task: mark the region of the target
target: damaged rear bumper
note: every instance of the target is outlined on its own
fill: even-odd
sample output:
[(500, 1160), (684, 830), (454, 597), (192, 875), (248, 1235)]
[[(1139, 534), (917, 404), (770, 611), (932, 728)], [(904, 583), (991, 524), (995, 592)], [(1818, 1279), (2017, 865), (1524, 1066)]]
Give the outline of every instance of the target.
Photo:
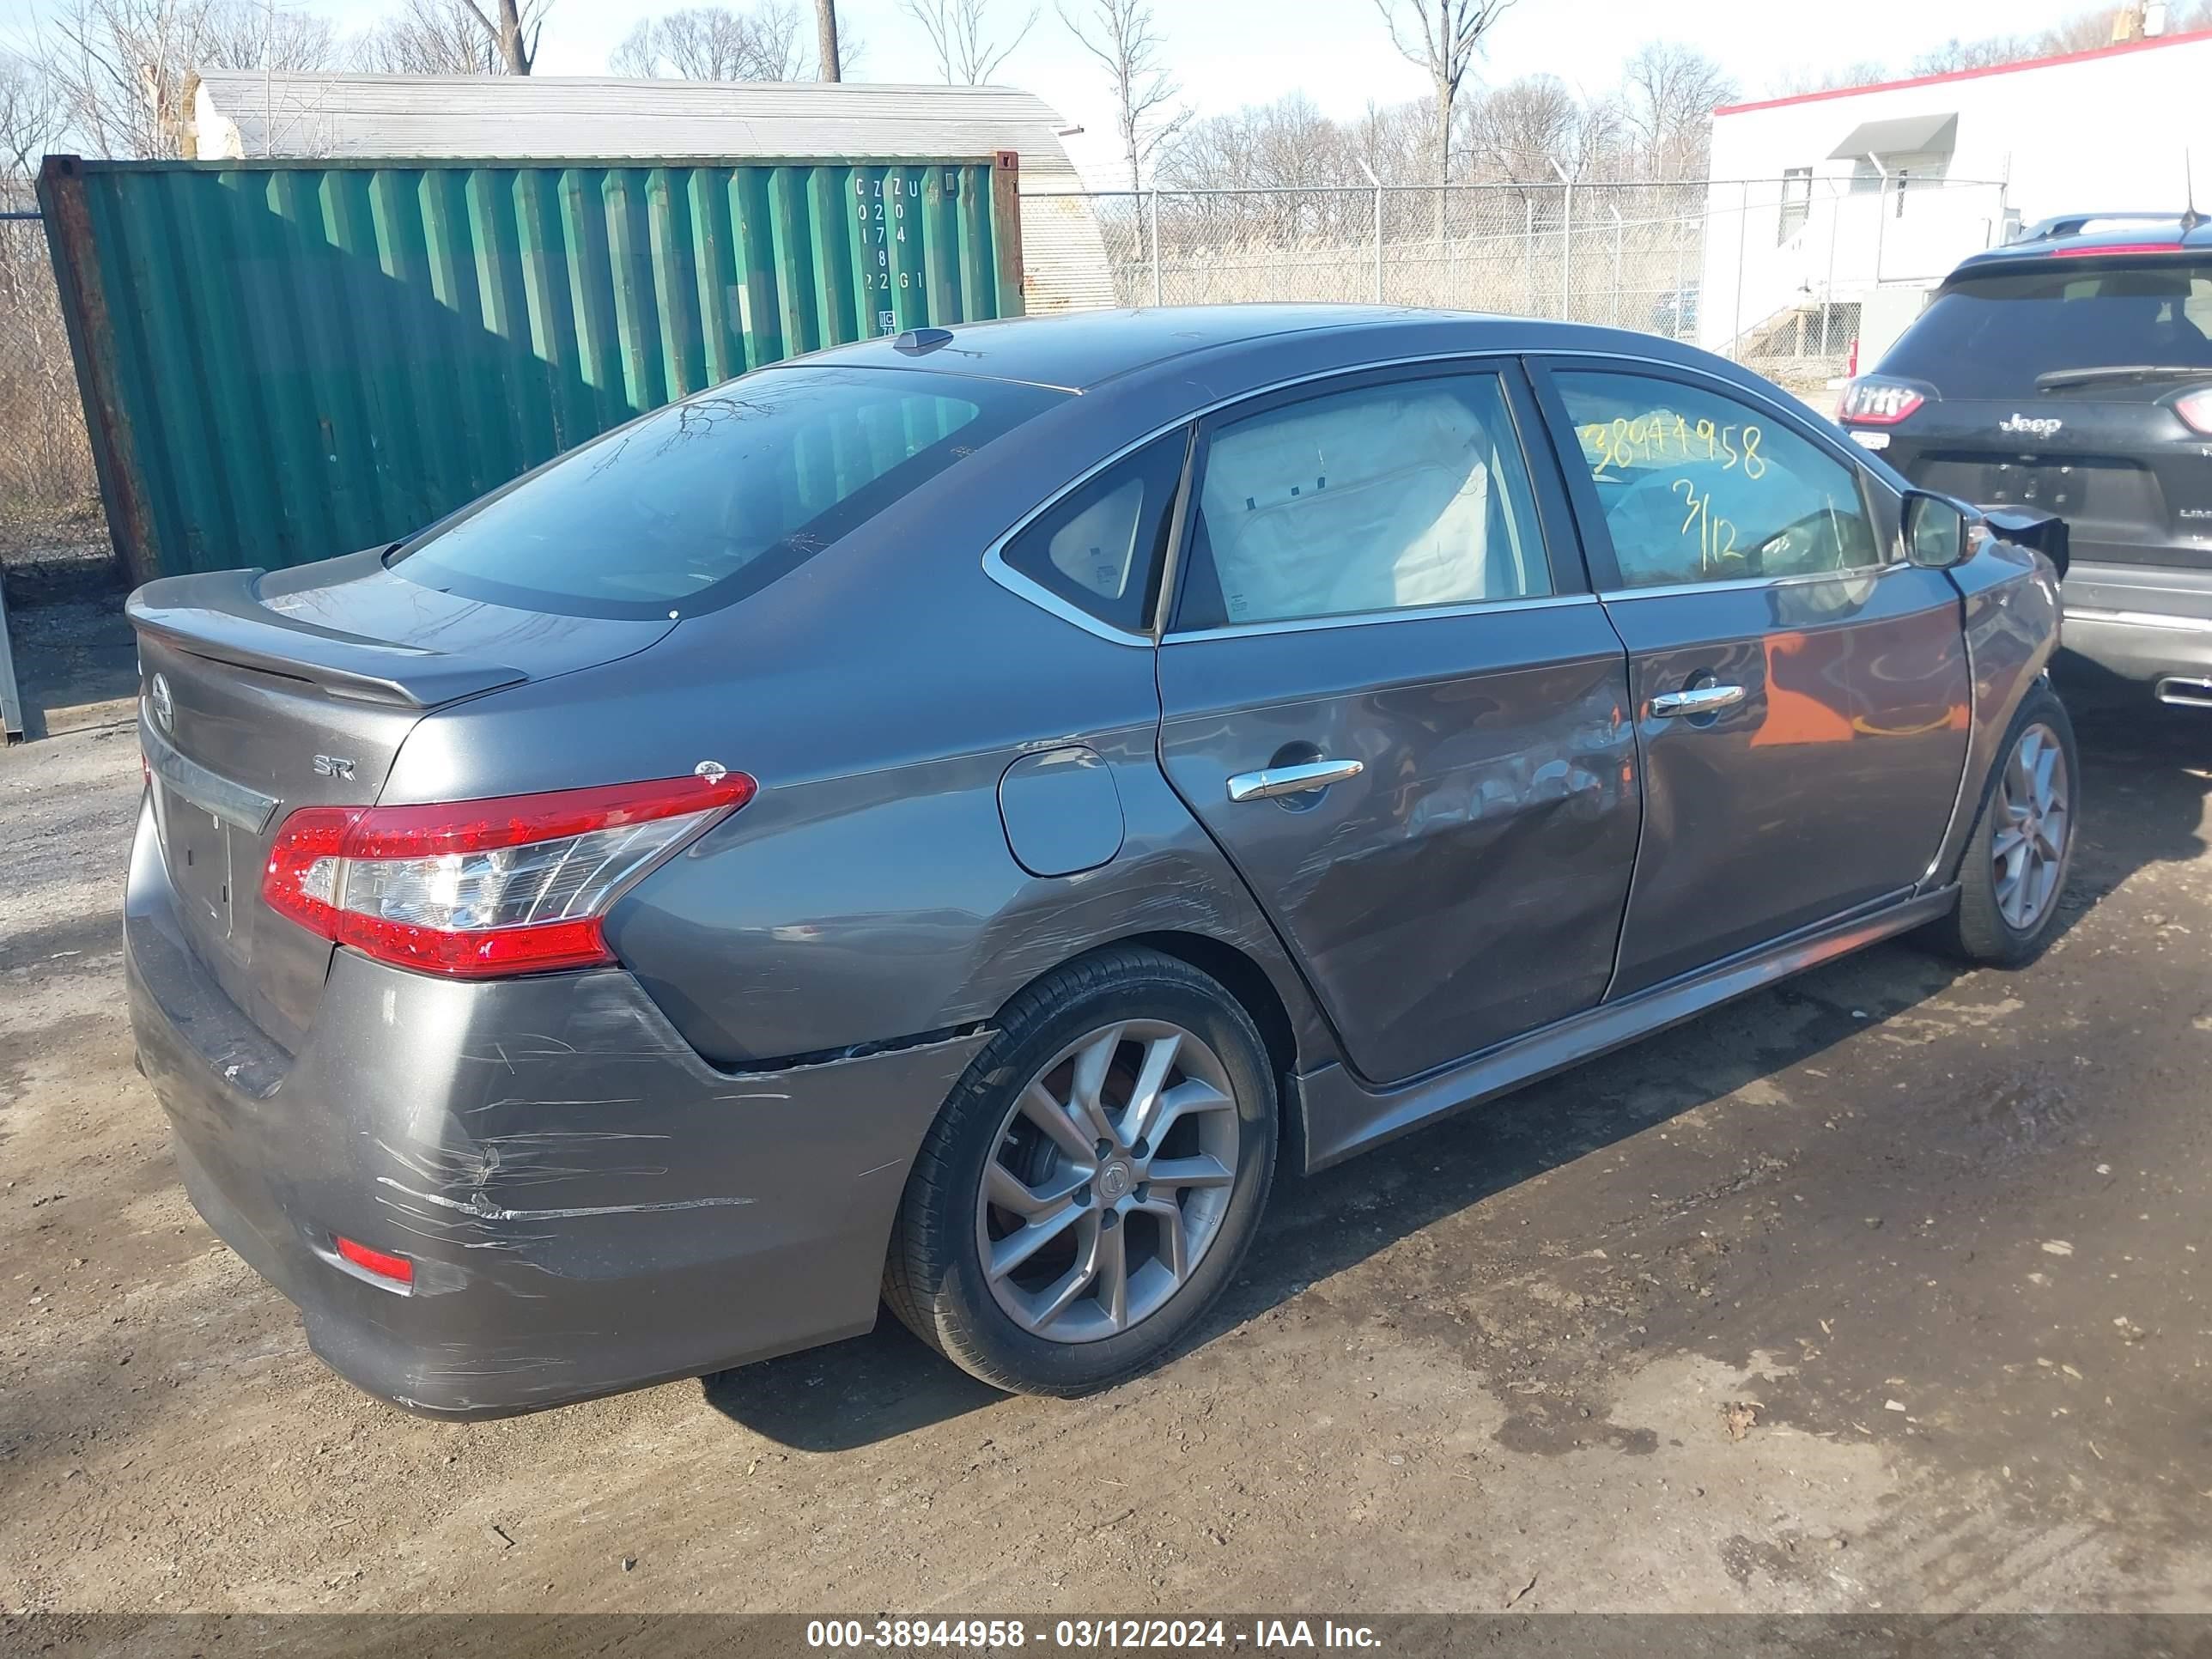
[[(158, 851), (141, 825), (125, 912), (128, 994), (142, 1064), (172, 1122), (179, 1164), (192, 1202), (220, 1237), (300, 1308), (313, 1350), (356, 1385), (410, 1410), (444, 1417), (499, 1416), (704, 1372), (860, 1333), (872, 1326), (890, 1228), (908, 1167), (931, 1118), (988, 1035), (981, 1032), (784, 1071), (732, 1075), (702, 1062), (625, 971), (611, 969), (481, 983), (447, 982), (337, 951), (309, 1042), (288, 1057), (230, 1004), (182, 941)], [(414, 1261), (414, 1285), (404, 1290), (358, 1271), (335, 1255), (339, 1235)]]

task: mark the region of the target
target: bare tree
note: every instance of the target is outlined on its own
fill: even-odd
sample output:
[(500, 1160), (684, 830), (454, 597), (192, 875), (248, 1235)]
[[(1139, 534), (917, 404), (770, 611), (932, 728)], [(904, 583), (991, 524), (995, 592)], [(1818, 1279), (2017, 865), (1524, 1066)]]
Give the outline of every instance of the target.
[(406, 0), (400, 10), (380, 20), (353, 45), (353, 61), (368, 72), (452, 75), (527, 75), (532, 72), (546, 16), (554, 0)]
[(59, 138), (94, 155), (130, 157), (174, 155), (185, 148), (199, 70), (210, 68), (301, 70), (334, 66), (339, 53), (330, 26), (289, 6), (258, 0), (69, 0), (51, 16), (37, 69), (55, 107)]
[(1843, 64), (1801, 64), (1781, 71), (1771, 79), (1766, 88), (1767, 96), (1787, 97), (1810, 93), (1868, 86), (1891, 78), (1891, 70), (1880, 59), (1863, 59)]
[(1704, 176), (1709, 151), (1712, 112), (1735, 95), (1735, 83), (1719, 64), (1696, 49), (1678, 44), (1656, 41), (1645, 44), (1626, 64), (1620, 101), (1620, 117), (1643, 177), (1672, 181)]
[(641, 17), (609, 53), (608, 70), (616, 76), (641, 79), (662, 78), (665, 71), (656, 39), (658, 20)]
[(1348, 135), (1302, 94), (1292, 94), (1272, 104), (1249, 106), (1191, 122), (1162, 153), (1157, 167), (1158, 182), (1176, 188), (1322, 187), (1340, 185), (1355, 168)]
[(1077, 41), (1106, 71), (1116, 100), (1116, 127), (1128, 169), (1131, 191), (1140, 191), (1146, 165), (1189, 122), (1191, 112), (1165, 112), (1181, 89), (1164, 68), (1164, 42), (1156, 32), (1149, 0), (1080, 0), (1072, 13), (1066, 0), (1055, 0), (1060, 17)]
[(73, 140), (94, 155), (143, 158), (179, 154), (190, 109), (191, 80), (200, 43), (201, 8), (169, 0), (77, 0), (54, 17), (45, 67), (61, 105), (63, 120)]
[(532, 72), (546, 14), (551, 0), (492, 0), (492, 11), (488, 13), (477, 0), (460, 0), (494, 43), (504, 73), (524, 76)]
[(267, 69), (283, 73), (329, 67), (341, 57), (336, 30), (327, 19), (305, 12), (265, 7), (254, 0), (228, 0), (206, 7), (197, 68)]
[(40, 157), (59, 140), (64, 125), (61, 102), (52, 80), (34, 59), (0, 49), (0, 189), (19, 187), (34, 173)]
[(824, 82), (838, 82), (842, 80), (842, 66), (835, 0), (814, 0), (817, 40), (818, 78)]
[(1429, 176), (1426, 162), (1434, 149), (1433, 107), (1424, 100), (1379, 106), (1370, 100), (1360, 117), (1348, 127), (1346, 136), (1349, 153), (1356, 158), (1351, 171), (1358, 175), (1361, 164), (1384, 185), (1420, 183)]
[(1365, 242), (1373, 234), (1372, 198), (1341, 188), (1370, 175), (1387, 185), (1429, 185), (1431, 175), (1433, 110), (1425, 98), (1387, 106), (1371, 103), (1358, 117), (1334, 121), (1302, 94), (1192, 121), (1158, 156), (1154, 183), (1165, 190), (1215, 191), (1175, 204), (1174, 216), (1164, 222), (1163, 235), (1216, 246), (1279, 249), (1304, 240), (1324, 246)]
[(1430, 110), (1425, 100), (1386, 106), (1371, 104), (1361, 116), (1346, 123), (1332, 120), (1303, 94), (1293, 94), (1268, 105), (1249, 106), (1191, 121), (1161, 153), (1157, 164), (1158, 182), (1170, 189), (1331, 188), (1360, 178), (1363, 163), (1385, 185), (1425, 183), (1431, 151)]
[[(2143, 24), (2142, 8), (2136, 4), (2095, 7), (2073, 15), (2033, 36), (2002, 35), (1965, 40), (1954, 37), (1938, 48), (1913, 59), (1913, 74), (1941, 73), (1991, 67), (2085, 51), (2140, 37)], [(2168, 18), (2168, 32), (2182, 32), (2212, 21), (2212, 0), (2200, 0), (2193, 9), (2176, 5)]]
[(477, 14), (461, 0), (406, 0), (403, 9), (381, 20), (355, 43), (351, 55), (356, 67), (371, 73), (453, 76), (501, 74), (506, 70), (495, 40), (486, 33)]
[(1619, 131), (1619, 116), (1608, 101), (1586, 106), (1562, 80), (1549, 75), (1525, 76), (1484, 94), (1473, 106), (1465, 127), (1473, 173), (1478, 180), (1522, 185), (1555, 184), (1560, 173), (1577, 179), (1590, 170), (1607, 139)]
[(1449, 184), (1455, 106), (1466, 76), (1481, 47), (1482, 39), (1514, 0), (1374, 0), (1399, 52), (1431, 76), (1437, 184)]
[(1155, 171), (1155, 182), (1172, 188), (1190, 189), (1240, 188), (1270, 184), (1257, 155), (1254, 124), (1261, 112), (1255, 106), (1194, 120), (1159, 156)]
[[(2124, 4), (2116, 8), (2110, 4), (2078, 13), (2043, 31), (2023, 57), (2052, 56), (2093, 49), (2141, 35), (2142, 20), (2141, 6)], [(2169, 17), (2169, 33), (2174, 27)]]
[[(637, 22), (610, 56), (610, 67), (617, 74), (650, 78), (675, 78), (714, 81), (792, 82), (812, 77), (802, 13), (787, 0), (771, 0), (748, 12), (716, 5), (687, 9)], [(842, 43), (846, 64), (856, 62), (860, 52), (858, 41)]]
[(1909, 71), (1915, 76), (1946, 73), (1995, 66), (2021, 61), (2038, 55), (2034, 43), (2019, 36), (1994, 36), (1969, 41), (1954, 37), (1935, 49), (1915, 56)]
[(1011, 38), (1001, 46), (985, 32), (989, 0), (902, 0), (902, 9), (921, 27), (930, 41), (946, 84), (984, 85), (1009, 55), (1018, 48), (1038, 19), (1040, 10), (1033, 5)]

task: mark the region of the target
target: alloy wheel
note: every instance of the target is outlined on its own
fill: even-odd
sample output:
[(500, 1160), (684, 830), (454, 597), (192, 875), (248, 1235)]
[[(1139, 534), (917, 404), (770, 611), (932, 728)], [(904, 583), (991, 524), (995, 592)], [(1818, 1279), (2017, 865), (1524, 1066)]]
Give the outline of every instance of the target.
[(1093, 1030), (1058, 1052), (1023, 1088), (1000, 1124), (976, 1200), (975, 1236), (987, 1283), (996, 1304), (1025, 1331), (1056, 1342), (1096, 1341), (1129, 1329), (1164, 1308), (1188, 1280), (1218, 1235), (1236, 1186), (1241, 1126), (1233, 1087), (1220, 1057), (1192, 1031), (1165, 1021), (1130, 1019)]
[(2024, 933), (2033, 930), (2055, 899), (2063, 867), (2070, 829), (2069, 782), (2063, 750), (2051, 728), (2039, 722), (2029, 726), (2016, 740), (2000, 781), (2000, 813), (1996, 820), (1991, 852), (1995, 865), (1995, 893), (1999, 911), (2007, 925)]

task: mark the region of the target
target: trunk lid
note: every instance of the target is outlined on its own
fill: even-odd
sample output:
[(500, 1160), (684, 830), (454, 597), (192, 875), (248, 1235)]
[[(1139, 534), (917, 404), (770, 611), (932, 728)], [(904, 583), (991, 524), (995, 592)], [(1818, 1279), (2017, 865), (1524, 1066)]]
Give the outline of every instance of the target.
[(140, 734), (150, 772), (156, 824), (185, 943), (232, 1000), (287, 1052), (296, 1052), (319, 1003), (333, 946), (264, 905), (260, 878), (279, 824), (300, 806), (374, 805), (406, 736), (436, 708), (630, 655), (665, 635), (673, 623), (552, 615), (471, 599), (423, 586), (388, 570), (374, 551), (278, 574), (223, 572), (167, 579), (143, 586), (128, 602), (142, 669)]

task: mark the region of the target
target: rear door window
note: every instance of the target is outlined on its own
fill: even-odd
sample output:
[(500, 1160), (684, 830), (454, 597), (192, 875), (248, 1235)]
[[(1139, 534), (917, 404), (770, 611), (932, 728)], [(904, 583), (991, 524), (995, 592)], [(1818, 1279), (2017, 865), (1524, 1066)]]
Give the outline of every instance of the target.
[[(1948, 398), (2008, 398), (2035, 392), (2037, 376), (2054, 371), (2115, 367), (2201, 368), (2212, 374), (2212, 263), (2165, 258), (2154, 263), (2119, 265), (2056, 258), (2034, 268), (1971, 277), (1945, 289), (1895, 343), (1881, 363), (1881, 373), (1927, 381)], [(2156, 396), (2163, 388), (2154, 386), (2123, 395)]]
[(1364, 386), (1289, 404), (1218, 428), (1207, 444), (1190, 562), (1175, 626), (1188, 630), (1508, 600), (1549, 594), (1553, 587), (1524, 458), (1498, 375), (1483, 371)]
[(817, 368), (764, 369), (665, 408), (584, 445), (433, 531), (400, 555), (392, 568), (423, 586), (527, 609), (620, 618), (690, 614), (744, 598), (866, 523), (922, 483), (1066, 394), (1032, 386), (915, 371)]

